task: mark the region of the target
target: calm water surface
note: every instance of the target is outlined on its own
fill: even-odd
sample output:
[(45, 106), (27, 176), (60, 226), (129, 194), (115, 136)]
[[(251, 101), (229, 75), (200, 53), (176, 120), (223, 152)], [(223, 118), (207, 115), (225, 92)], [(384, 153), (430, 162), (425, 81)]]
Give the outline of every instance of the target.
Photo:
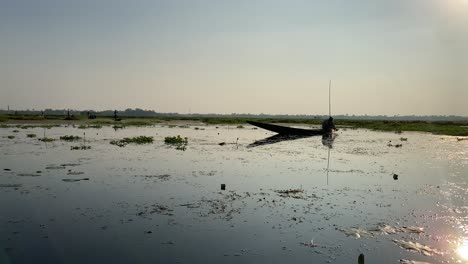
[[(109, 126), (98, 129), (82, 129), (67, 127), (18, 129), (13, 127), (0, 129), (0, 263), (357, 263), (358, 254), (363, 253), (367, 263), (398, 263), (402, 260), (436, 263), (468, 263), (468, 141), (458, 141), (453, 137), (416, 133), (395, 134), (362, 130), (341, 130), (332, 142), (316, 137), (285, 140), (274, 143), (262, 140), (274, 134), (259, 129), (201, 125), (196, 127), (175, 127), (161, 126), (115, 130)], [(154, 136), (154, 144), (119, 147), (109, 144), (110, 140), (139, 135)], [(57, 139), (64, 135), (85, 136), (86, 141), (45, 143), (26, 136), (32, 133)], [(186, 136), (190, 141), (185, 152), (164, 144), (164, 136)], [(91, 145), (90, 150), (70, 150), (71, 146)], [(226, 190), (221, 190), (221, 184), (226, 184)], [(296, 193), (280, 192), (291, 189)]]

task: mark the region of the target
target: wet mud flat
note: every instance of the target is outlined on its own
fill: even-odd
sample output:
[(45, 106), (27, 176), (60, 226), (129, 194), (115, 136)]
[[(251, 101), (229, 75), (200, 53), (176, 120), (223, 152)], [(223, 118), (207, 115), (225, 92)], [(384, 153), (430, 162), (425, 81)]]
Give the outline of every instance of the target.
[[(399, 134), (364, 130), (342, 129), (334, 139), (324, 139), (320, 137), (267, 139), (275, 134), (249, 126), (188, 124), (172, 125), (159, 124), (151, 127), (132, 127), (121, 129), (109, 127), (81, 129), (63, 126), (46, 129), (33, 127), (13, 133), (14, 128), (0, 128), (0, 263), (290, 263), (356, 263), (359, 255), (364, 254), (366, 263), (410, 263), (414, 261), (433, 263), (464, 263), (462, 248), (468, 239), (468, 141), (459, 141), (456, 137), (438, 136), (415, 132)], [(151, 137), (152, 143), (117, 146), (109, 142), (142, 136)], [(182, 146), (168, 143), (167, 138), (176, 138), (180, 135)], [(76, 142), (59, 140), (66, 135), (81, 137)], [(39, 141), (38, 138), (49, 138), (54, 140)]]

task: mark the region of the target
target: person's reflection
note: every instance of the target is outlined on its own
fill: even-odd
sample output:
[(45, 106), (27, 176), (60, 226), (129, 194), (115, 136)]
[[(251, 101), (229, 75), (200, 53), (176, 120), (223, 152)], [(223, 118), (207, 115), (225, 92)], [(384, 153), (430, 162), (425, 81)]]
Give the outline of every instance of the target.
[(327, 148), (331, 148), (333, 147), (333, 143), (335, 139), (336, 135), (332, 134), (324, 134), (322, 137), (322, 143), (323, 145), (329, 147)]

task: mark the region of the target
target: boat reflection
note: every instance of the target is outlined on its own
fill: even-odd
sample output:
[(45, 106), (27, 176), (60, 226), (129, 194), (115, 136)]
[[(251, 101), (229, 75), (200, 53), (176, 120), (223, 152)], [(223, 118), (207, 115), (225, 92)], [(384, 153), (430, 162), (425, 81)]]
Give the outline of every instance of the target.
[(271, 136), (264, 139), (258, 140), (248, 145), (247, 147), (254, 147), (272, 144), (278, 143), (284, 141), (294, 140), (304, 138), (313, 137), (309, 135), (288, 135), (276, 134), (278, 135)]
[[(247, 147), (254, 147), (272, 144), (278, 143), (283, 141), (287, 141), (299, 139), (312, 137), (316, 137), (317, 135), (313, 136), (309, 135), (289, 135), (275, 134), (277, 135), (272, 136), (259, 140), (256, 141), (248, 145)], [(323, 135), (322, 138), (322, 143), (323, 145), (329, 147), (327, 148), (331, 148), (333, 147), (333, 143), (336, 137), (336, 134), (333, 134), (329, 135)]]

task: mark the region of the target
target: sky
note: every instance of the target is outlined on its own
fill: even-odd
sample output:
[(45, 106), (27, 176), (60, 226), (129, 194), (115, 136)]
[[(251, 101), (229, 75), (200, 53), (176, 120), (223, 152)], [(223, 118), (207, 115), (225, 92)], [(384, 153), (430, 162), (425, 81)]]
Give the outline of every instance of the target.
[(0, 0), (0, 109), (31, 109), (60, 108), (104, 110), (134, 108), (152, 109), (158, 112), (207, 113), (328, 114), (328, 82), (332, 80), (332, 114), (403, 115), (468, 115), (468, 0), (283, 0), (163, 0)]

